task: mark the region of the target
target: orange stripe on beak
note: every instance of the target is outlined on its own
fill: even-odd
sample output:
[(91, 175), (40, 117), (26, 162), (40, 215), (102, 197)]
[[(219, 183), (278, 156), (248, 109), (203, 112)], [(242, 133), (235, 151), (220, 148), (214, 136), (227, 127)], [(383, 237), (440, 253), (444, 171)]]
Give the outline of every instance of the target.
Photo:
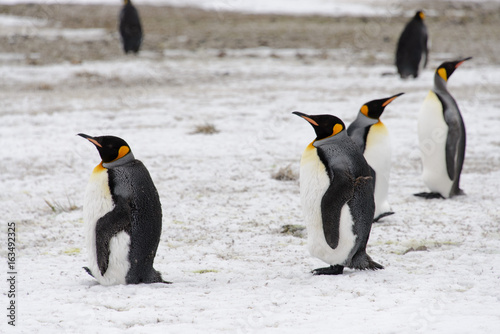
[(304, 116), (301, 116), (310, 123), (316, 126), (318, 126), (318, 123), (316, 122), (312, 119), (308, 117)]
[(95, 145), (102, 148), (102, 144), (101, 146), (96, 140), (91, 138), (87, 138), (87, 140), (88, 140), (94, 144)]
[(389, 99), (382, 104), (382, 107), (385, 107), (399, 96), (394, 96), (396, 97), (393, 97)]

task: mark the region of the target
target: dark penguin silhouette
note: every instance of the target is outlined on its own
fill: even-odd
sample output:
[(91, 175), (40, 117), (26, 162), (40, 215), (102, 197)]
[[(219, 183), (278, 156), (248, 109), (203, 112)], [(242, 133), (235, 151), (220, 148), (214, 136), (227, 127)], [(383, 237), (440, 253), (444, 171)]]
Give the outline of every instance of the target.
[(86, 190), (83, 211), (86, 229), (89, 267), (84, 269), (102, 285), (124, 284), (153, 283), (159, 282), (168, 283), (163, 281), (160, 273), (153, 268), (153, 264), (160, 238), (162, 227), (162, 214), (161, 205), (157, 191), (147, 169), (140, 161), (135, 159), (129, 146), (123, 139), (112, 136), (91, 137), (85, 134), (78, 134), (95, 145), (102, 159), (101, 163), (95, 167), (92, 173)]
[(418, 117), (418, 136), (423, 168), (422, 176), (425, 184), (431, 191), (430, 193), (422, 192), (414, 195), (427, 199), (438, 198), (447, 198), (464, 194), (459, 185), (461, 173), (465, 157), (466, 137), (465, 126), (457, 103), (447, 89), (447, 82), (455, 70), (464, 62), (472, 58), (470, 57), (460, 60), (445, 62), (436, 69), (434, 80), (434, 86), (425, 99)]
[(412, 19), (406, 26), (401, 35), (398, 42), (396, 54), (396, 64), (398, 72), (401, 78), (406, 78), (410, 76), (417, 78), (421, 68), (425, 68), (428, 58), (428, 36), (427, 29), (424, 23), (425, 16), (423, 11), (418, 11)]
[(140, 20), (138, 11), (132, 4), (130, 0), (124, 0), (124, 5), (120, 13), (119, 22), (119, 30), (121, 35), (123, 47), (125, 53), (131, 52), (138, 53), (140, 47), (142, 42), (143, 37), (142, 28)]
[(374, 191), (370, 168), (361, 151), (348, 135), (343, 122), (337, 117), (330, 115), (308, 115), (298, 112), (294, 112), (312, 125), (318, 137), (305, 149), (301, 159), (300, 176), (300, 186), (301, 202), (307, 227), (309, 252), (314, 256), (329, 264), (331, 267), (319, 268), (312, 271), (314, 275), (337, 275), (342, 274), (345, 266), (355, 269), (364, 270), (369, 269), (373, 270), (384, 269), (381, 265), (373, 261), (366, 252), (366, 248), (374, 216), (375, 205), (373, 195)]

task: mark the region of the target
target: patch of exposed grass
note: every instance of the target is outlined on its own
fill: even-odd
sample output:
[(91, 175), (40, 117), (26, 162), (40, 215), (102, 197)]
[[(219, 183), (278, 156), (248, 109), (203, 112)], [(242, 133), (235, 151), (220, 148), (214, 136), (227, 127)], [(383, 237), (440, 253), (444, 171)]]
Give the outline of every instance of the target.
[(209, 135), (218, 133), (219, 131), (215, 126), (215, 125), (208, 123), (206, 123), (202, 125), (197, 125), (193, 131), (192, 130), (191, 134), (205, 134)]
[(283, 181), (294, 181), (298, 179), (298, 177), (294, 172), (291, 167), (291, 165), (288, 165), (288, 166), (280, 168), (279, 170), (272, 175), (272, 178), (276, 180)]
[(45, 202), (50, 209), (55, 213), (66, 212), (70, 212), (79, 209), (79, 208), (73, 201), (68, 198), (67, 199), (67, 203), (62, 203), (58, 201), (54, 200), (50, 201), (51, 200), (44, 199)]
[(203, 270), (197, 270), (192, 272), (195, 273), (200, 274), (211, 273), (218, 273), (218, 270), (210, 269), (201, 269)]

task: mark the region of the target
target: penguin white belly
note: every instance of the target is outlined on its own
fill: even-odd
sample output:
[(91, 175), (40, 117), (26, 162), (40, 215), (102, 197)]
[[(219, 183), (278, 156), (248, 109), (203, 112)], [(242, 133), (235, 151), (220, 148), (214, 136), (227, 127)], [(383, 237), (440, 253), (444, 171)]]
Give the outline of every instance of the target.
[(424, 183), (433, 192), (439, 192), (445, 199), (449, 197), (453, 182), (448, 175), (446, 161), (446, 143), (448, 132), (448, 126), (444, 119), (442, 103), (434, 92), (430, 91), (421, 108), (418, 119), (418, 127), (419, 145), (423, 166), (423, 171), (422, 175)]
[(319, 158), (316, 149), (310, 144), (302, 156), (300, 172), (300, 185), (301, 201), (308, 234), (308, 249), (311, 255), (316, 257), (331, 265), (343, 264), (347, 259), (355, 244), (356, 238), (352, 231), (353, 221), (347, 204), (345, 204), (341, 211), (339, 238), (339, 242), (336, 249), (332, 249), (327, 242), (324, 233), (321, 209), (321, 202), (324, 195), (330, 184), (330, 180), (327, 174), (325, 167)]
[(371, 126), (367, 136), (364, 154), (366, 160), (376, 173), (374, 194), (375, 206), (375, 212), (374, 217), (377, 217), (381, 214), (391, 211), (391, 209), (387, 199), (388, 195), (392, 153), (391, 148), (390, 137), (386, 127), (381, 121)]
[(110, 239), (110, 253), (107, 270), (103, 276), (100, 271), (98, 265), (96, 249), (96, 225), (98, 220), (107, 213), (113, 210), (114, 206), (108, 183), (108, 177), (107, 170), (99, 165), (94, 170), (91, 176), (86, 190), (83, 211), (85, 226), (88, 255), (88, 267), (97, 281), (102, 285), (125, 284), (126, 282), (125, 278), (130, 266), (128, 257), (130, 241), (130, 237), (124, 230)]

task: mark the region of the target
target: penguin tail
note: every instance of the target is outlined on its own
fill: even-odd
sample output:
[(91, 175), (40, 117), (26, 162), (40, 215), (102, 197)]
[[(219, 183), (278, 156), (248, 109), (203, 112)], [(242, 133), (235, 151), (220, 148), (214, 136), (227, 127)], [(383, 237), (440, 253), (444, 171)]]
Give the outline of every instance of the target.
[(94, 276), (91, 271), (88, 267), (82, 267), (90, 276), (94, 277)]
[(161, 273), (154, 269), (152, 269), (152, 274), (149, 279), (145, 282), (143, 283), (157, 283), (172, 284), (172, 282), (166, 281), (162, 279)]
[(364, 252), (358, 252), (353, 258), (349, 267), (353, 269), (362, 270), (377, 270), (384, 269), (384, 267), (380, 264), (372, 260), (370, 256), (363, 251)]

